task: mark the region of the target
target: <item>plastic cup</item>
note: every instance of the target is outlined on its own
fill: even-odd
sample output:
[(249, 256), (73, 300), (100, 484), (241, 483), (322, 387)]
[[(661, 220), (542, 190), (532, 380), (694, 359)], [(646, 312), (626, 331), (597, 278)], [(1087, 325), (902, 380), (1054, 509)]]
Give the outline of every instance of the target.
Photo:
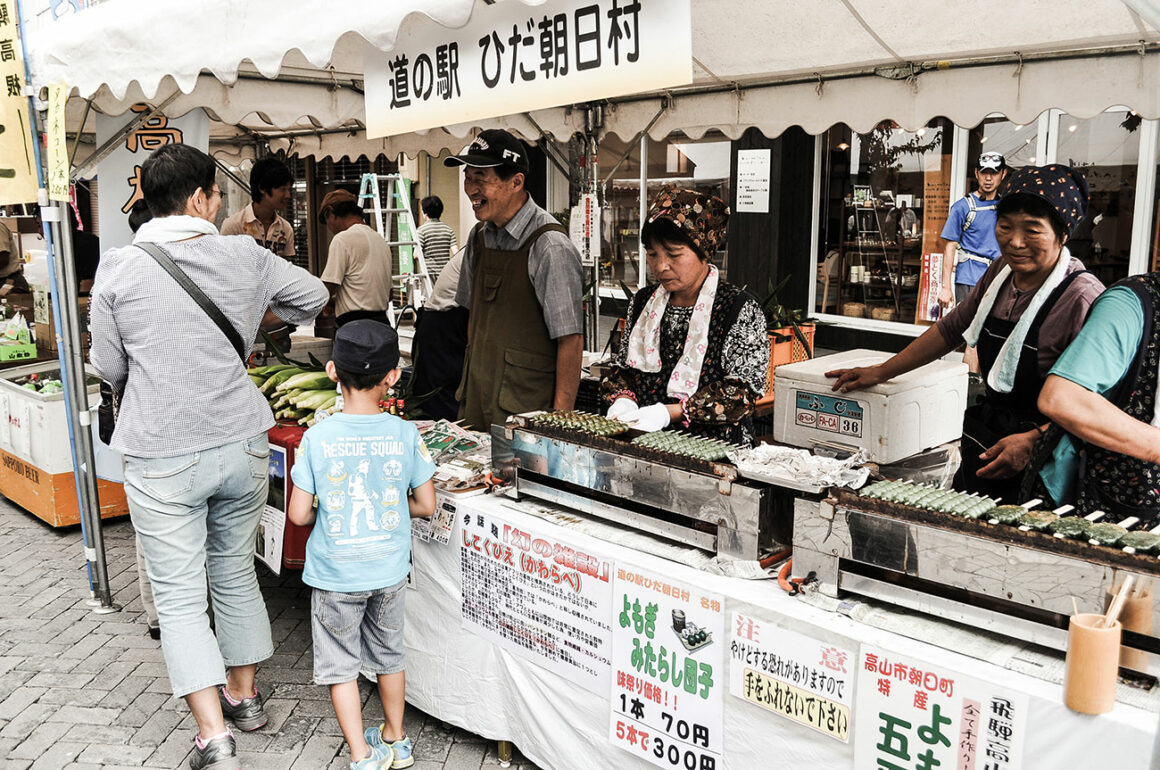
[(1119, 621), (1105, 628), (1099, 626), (1104, 616), (1099, 614), (1077, 614), (1070, 617), (1064, 681), (1064, 703), (1069, 708), (1083, 714), (1102, 714), (1111, 711), (1115, 703), (1122, 626)]

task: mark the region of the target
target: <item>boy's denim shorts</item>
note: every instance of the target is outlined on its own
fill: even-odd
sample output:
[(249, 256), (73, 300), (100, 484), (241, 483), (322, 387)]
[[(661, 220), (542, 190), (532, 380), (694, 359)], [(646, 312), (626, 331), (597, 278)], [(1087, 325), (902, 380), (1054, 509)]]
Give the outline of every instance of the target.
[(338, 684), (356, 680), (361, 672), (377, 675), (397, 673), (405, 669), (403, 637), (405, 580), (391, 587), (361, 592), (335, 592), (314, 588), (312, 596), (313, 677), (317, 685)]

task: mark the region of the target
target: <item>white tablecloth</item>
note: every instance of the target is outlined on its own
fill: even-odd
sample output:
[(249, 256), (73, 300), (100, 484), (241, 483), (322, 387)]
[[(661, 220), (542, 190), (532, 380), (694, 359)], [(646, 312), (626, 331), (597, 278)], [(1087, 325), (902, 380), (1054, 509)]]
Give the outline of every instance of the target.
[[(448, 544), (414, 541), (414, 587), (406, 605), (407, 700), (438, 718), (491, 739), (513, 741), (526, 756), (546, 770), (570, 770), (583, 767), (649, 768), (653, 766), (609, 743), (609, 699), (573, 685), (559, 675), (504, 650), (461, 627), (460, 552), (459, 521)], [(823, 641), (855, 649), (865, 642), (1029, 694), (1031, 714), (1022, 767), (1028, 770), (1092, 767), (1140, 770), (1149, 767), (1157, 715), (1119, 703), (1111, 713), (1096, 717), (1078, 715), (1063, 706), (1061, 687), (941, 648), (861, 624), (786, 595), (773, 581), (753, 581), (707, 574), (684, 565), (566, 529), (519, 510), (524, 504), (488, 496), (461, 501), (461, 508), (483, 507), (519, 526), (560, 531), (577, 544), (626, 564), (633, 564), (726, 596), (726, 613), (738, 611)], [(724, 697), (724, 768), (736, 770), (770, 767), (839, 769), (854, 768), (854, 743), (842, 744), (726, 693)]]

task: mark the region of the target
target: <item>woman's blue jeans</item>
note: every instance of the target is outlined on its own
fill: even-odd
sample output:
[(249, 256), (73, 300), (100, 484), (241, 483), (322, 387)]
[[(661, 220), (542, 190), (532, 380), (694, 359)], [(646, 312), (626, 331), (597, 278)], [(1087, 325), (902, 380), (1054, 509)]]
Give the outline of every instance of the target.
[[(265, 432), (249, 439), (185, 455), (165, 458), (125, 457), (125, 490), (134, 527), (138, 534), (154, 594), (162, 635), (162, 647), (174, 696), (179, 697), (225, 682), (225, 668), (257, 663), (273, 655), (269, 620), (255, 571), (254, 550), (258, 525), (267, 494), (269, 449)], [(207, 571), (215, 617), (216, 639), (207, 614)]]

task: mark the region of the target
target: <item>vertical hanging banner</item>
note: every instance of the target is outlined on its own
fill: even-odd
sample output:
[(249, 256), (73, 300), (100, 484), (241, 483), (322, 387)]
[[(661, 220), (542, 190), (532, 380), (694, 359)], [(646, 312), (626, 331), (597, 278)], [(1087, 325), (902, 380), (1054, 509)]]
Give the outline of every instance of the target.
[(597, 554), (587, 553), (572, 543), (549, 534), (547, 530), (521, 528), (464, 500), (458, 505), (461, 527), (462, 626), (512, 653), (548, 669), (578, 685), (601, 695), (608, 692), (610, 667), (611, 563)]
[(432, 22), (417, 26), (387, 54), (368, 44), (364, 58), (368, 139), (493, 117), (692, 83), (691, 0), (548, 0), (532, 7), (515, 2), (476, 6), (466, 27), (451, 30)]
[(15, 0), (0, 0), (0, 72), (5, 84), (0, 109), (0, 205), (29, 203), (37, 201), (37, 180), (28, 109), (28, 99), (24, 95), (24, 66), (17, 24), (18, 18)]
[(860, 768), (952, 768), (958, 770), (1018, 770), (1022, 765), (1023, 746), (1028, 727), (1029, 702), (1026, 695), (937, 666), (864, 645), (858, 670), (855, 731), (855, 765)]
[(733, 613), (730, 640), (730, 664), (729, 689), (731, 694), (843, 742), (848, 742), (854, 686), (854, 669), (857, 663), (857, 653), (842, 646), (824, 643), (789, 630), (768, 624), (740, 613)]
[(631, 566), (617, 565), (614, 592), (612, 657), (614, 677), (611, 690), (610, 741), (615, 745), (662, 768), (689, 768), (707, 770), (722, 766), (723, 734), (724, 651), (725, 647), (723, 597)]
[[(186, 143), (208, 153), (209, 121), (205, 113), (199, 109), (175, 119), (156, 114), (125, 137), (116, 149), (101, 161), (98, 167), (98, 177), (100, 181), (99, 211), (101, 251), (131, 243), (132, 233), (126, 217), (135, 202), (144, 198), (141, 186), (141, 166), (153, 151), (168, 144)], [(96, 114), (97, 146), (102, 146), (113, 137), (136, 115), (149, 110), (148, 105), (138, 104), (133, 107), (131, 113), (115, 117)]]
[(54, 84), (47, 87), (49, 95), (46, 126), (47, 142), (47, 184), (49, 199), (61, 202), (70, 202), (70, 192), (69, 165), (66, 140), (65, 108), (70, 88), (64, 84)]

